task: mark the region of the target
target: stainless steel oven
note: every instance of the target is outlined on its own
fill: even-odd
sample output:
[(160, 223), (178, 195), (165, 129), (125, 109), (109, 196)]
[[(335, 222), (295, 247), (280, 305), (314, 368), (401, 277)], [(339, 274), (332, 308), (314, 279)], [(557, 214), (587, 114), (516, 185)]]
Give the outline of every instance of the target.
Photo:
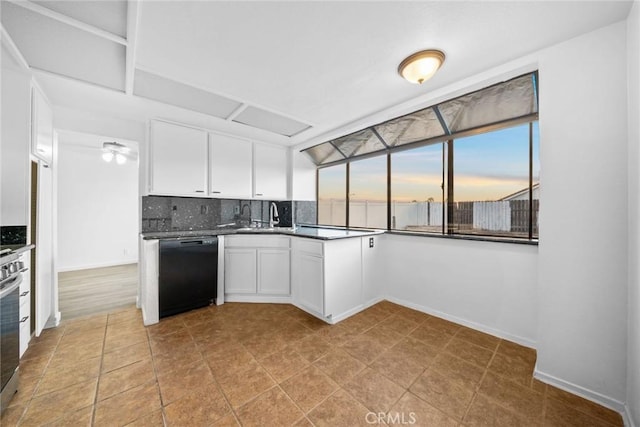
[(0, 258), (0, 378), (1, 382), (0, 397), (0, 413), (7, 407), (9, 402), (17, 390), (20, 343), (20, 332), (19, 305), (20, 285), (22, 281), (22, 272), (25, 271), (24, 264), (16, 256), (11, 255)]

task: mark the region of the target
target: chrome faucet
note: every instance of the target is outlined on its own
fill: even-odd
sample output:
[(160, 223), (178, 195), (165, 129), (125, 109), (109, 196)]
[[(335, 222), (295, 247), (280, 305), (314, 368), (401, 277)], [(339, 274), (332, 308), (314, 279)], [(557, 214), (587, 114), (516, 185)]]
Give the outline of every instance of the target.
[(269, 227), (273, 229), (274, 226), (279, 224), (279, 216), (277, 208), (277, 205), (273, 202), (271, 202), (270, 208), (269, 223)]

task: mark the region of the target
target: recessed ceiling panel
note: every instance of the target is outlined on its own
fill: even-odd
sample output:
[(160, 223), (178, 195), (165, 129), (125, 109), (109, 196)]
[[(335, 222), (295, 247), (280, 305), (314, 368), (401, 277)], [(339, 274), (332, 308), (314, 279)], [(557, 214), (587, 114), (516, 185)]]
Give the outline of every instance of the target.
[(125, 70), (125, 47), (121, 45), (72, 27), (9, 2), (2, 2), (2, 23), (30, 66), (39, 69), (114, 89), (124, 90)]
[(377, 125), (375, 129), (389, 146), (397, 146), (445, 135), (445, 132), (432, 108), (427, 108)]
[(233, 121), (269, 131), (286, 136), (291, 136), (299, 133), (304, 130), (308, 129), (310, 125), (267, 111), (254, 107), (248, 107), (232, 120)]
[(34, 3), (82, 22), (117, 35), (124, 37), (126, 36), (127, 21), (127, 0), (114, 0), (102, 1), (98, 0), (86, 1), (67, 0), (63, 1), (57, 0), (33, 0)]
[(221, 118), (226, 118), (241, 105), (239, 102), (220, 96), (216, 94), (147, 72), (138, 69), (135, 71), (134, 88), (133, 93), (139, 96), (210, 115)]

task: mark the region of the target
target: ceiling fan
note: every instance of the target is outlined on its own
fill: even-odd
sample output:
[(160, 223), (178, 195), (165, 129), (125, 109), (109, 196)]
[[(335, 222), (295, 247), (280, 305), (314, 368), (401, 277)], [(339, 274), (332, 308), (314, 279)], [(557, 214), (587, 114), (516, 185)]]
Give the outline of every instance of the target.
[(137, 160), (137, 154), (125, 145), (114, 141), (109, 142), (103, 142), (102, 155), (102, 159), (107, 162), (112, 162), (115, 158), (115, 162), (120, 165), (125, 164), (129, 160), (133, 161)]

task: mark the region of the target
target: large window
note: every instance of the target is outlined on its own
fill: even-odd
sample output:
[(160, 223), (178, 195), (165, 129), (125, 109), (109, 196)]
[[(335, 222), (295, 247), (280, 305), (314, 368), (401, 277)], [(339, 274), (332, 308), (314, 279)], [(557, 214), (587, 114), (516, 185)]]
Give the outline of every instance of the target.
[(318, 223), (325, 224), (454, 235), (472, 235), (532, 239), (538, 239), (539, 183), (538, 77), (536, 71), (458, 97), (308, 148), (304, 150), (318, 166)]
[(401, 231), (536, 239), (538, 234), (539, 186), (539, 139), (538, 122), (534, 121), (474, 135), (390, 153), (390, 168), (387, 172), (387, 154), (318, 169), (318, 223), (325, 225), (347, 225), (351, 227), (386, 229)]

